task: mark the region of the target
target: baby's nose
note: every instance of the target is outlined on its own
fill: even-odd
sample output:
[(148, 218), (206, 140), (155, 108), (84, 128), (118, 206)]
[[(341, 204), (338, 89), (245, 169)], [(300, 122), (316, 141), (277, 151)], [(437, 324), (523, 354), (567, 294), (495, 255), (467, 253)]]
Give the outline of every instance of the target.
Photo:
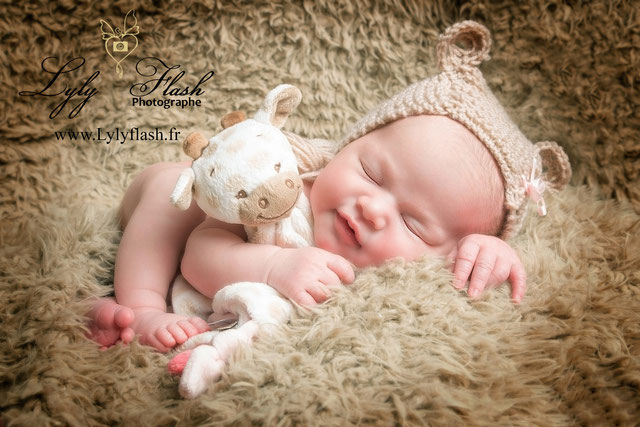
[(375, 230), (382, 230), (387, 224), (386, 211), (385, 204), (380, 200), (367, 196), (361, 196), (357, 199), (356, 203), (365, 219), (370, 222)]

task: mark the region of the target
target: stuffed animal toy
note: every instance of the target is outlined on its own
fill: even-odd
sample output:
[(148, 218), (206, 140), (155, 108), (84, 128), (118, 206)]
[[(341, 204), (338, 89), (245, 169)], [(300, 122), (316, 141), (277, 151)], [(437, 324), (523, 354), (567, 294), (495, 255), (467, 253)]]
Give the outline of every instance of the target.
[(268, 334), (280, 325), (289, 321), (293, 308), (290, 302), (279, 294), (276, 290), (264, 283), (250, 282), (239, 282), (224, 287), (214, 296), (213, 305), (214, 316), (219, 315), (221, 319), (233, 318), (235, 328), (208, 331), (192, 337), (178, 348), (179, 353), (171, 359), (168, 365), (169, 373), (180, 375), (179, 392), (184, 398), (193, 399), (205, 391), (211, 384), (219, 379), (232, 352), (242, 345), (249, 345), (258, 333)]
[[(207, 141), (200, 133), (191, 133), (183, 143), (184, 152), (194, 159), (192, 165), (181, 173), (171, 197), (172, 204), (184, 210), (189, 207), (193, 199), (206, 214), (221, 221), (244, 225), (250, 242), (267, 243), (287, 247), (299, 247), (313, 245), (311, 211), (298, 170), (298, 164), (290, 143), (280, 129), (301, 100), (301, 92), (292, 85), (280, 85), (270, 92), (253, 119), (245, 119), (242, 114), (232, 113), (222, 118), (223, 131)], [(292, 304), (266, 283), (242, 282), (227, 286), (217, 293), (212, 302), (196, 291), (179, 275), (172, 288), (172, 309), (177, 313), (191, 316), (196, 315), (214, 320), (234, 318), (237, 328), (211, 331), (191, 338), (179, 348), (184, 351), (172, 359), (168, 369), (173, 373), (181, 373), (180, 392), (185, 398), (193, 398), (203, 392), (211, 382), (218, 379), (228, 358), (237, 346), (250, 342), (259, 331), (285, 322), (290, 318)]]
[(208, 141), (199, 133), (192, 133), (185, 140), (183, 146), (185, 153), (194, 159), (192, 166), (183, 171), (171, 196), (171, 201), (180, 209), (187, 209), (194, 197), (199, 206), (207, 215), (228, 223), (244, 224), (250, 241), (258, 243), (268, 243), (288, 247), (299, 247), (312, 243), (311, 213), (308, 201), (302, 190), (302, 181), (299, 175), (297, 162), (289, 141), (280, 129), (301, 100), (301, 92), (292, 85), (279, 85), (268, 94), (262, 106), (252, 119), (244, 119), (243, 114), (237, 112), (227, 115), (222, 119), (223, 131)]
[[(311, 208), (302, 188), (302, 180), (298, 172), (298, 163), (289, 140), (281, 130), (288, 116), (297, 106), (301, 100), (301, 91), (292, 85), (282, 84), (270, 91), (253, 119), (246, 119), (241, 111), (225, 115), (221, 122), (224, 130), (207, 141), (201, 133), (192, 133), (184, 140), (183, 147), (185, 153), (194, 159), (191, 166), (182, 172), (170, 198), (173, 204), (186, 211), (194, 198), (200, 208), (209, 216), (228, 223), (243, 224), (250, 242), (276, 245), (284, 247), (300, 247), (313, 245)], [(183, 278), (178, 277), (172, 289), (172, 305), (174, 312), (190, 316), (207, 317), (211, 312), (211, 301), (197, 292)]]

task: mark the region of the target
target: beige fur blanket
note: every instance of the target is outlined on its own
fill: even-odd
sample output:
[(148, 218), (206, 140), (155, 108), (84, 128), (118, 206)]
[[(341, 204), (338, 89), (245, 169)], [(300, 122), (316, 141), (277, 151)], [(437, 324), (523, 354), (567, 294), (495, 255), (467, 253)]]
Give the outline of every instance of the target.
[[(507, 425), (635, 425), (640, 419), (640, 81), (640, 17), (634, 2), (494, 1), (432, 1), (204, 2), (110, 1), (3, 2), (0, 22), (0, 425), (191, 425), (195, 424), (342, 425), (354, 424)], [(178, 140), (143, 140), (141, 132), (205, 129), (218, 132), (220, 116), (236, 108), (254, 112), (268, 90), (285, 81), (302, 89), (303, 100), (285, 128), (306, 136), (339, 139), (345, 128), (386, 96), (434, 72), (435, 37), (447, 26), (460, 19), (477, 19), (494, 33), (493, 60), (482, 66), (489, 84), (531, 140), (555, 140), (567, 150), (575, 170), (571, 188), (548, 199), (549, 216), (529, 219), (525, 232), (513, 242), (526, 265), (530, 287), (521, 306), (511, 304), (506, 285), (473, 302), (450, 286), (450, 274), (437, 262), (426, 260), (409, 264), (398, 262), (360, 272), (355, 283), (312, 312), (300, 311), (282, 333), (235, 355), (225, 375), (211, 390), (192, 402), (179, 398), (176, 379), (166, 372), (167, 357), (135, 343), (102, 351), (84, 337), (86, 298), (111, 293), (114, 260), (119, 238), (116, 207), (132, 178), (150, 163), (185, 159)], [(216, 73), (202, 88), (199, 107), (134, 106), (130, 86), (144, 80), (135, 70), (137, 60), (152, 55), (186, 72), (176, 87), (194, 86), (211, 69)], [(52, 76), (40, 69), (44, 57), (84, 58), (83, 67), (60, 77), (72, 90), (99, 71), (91, 86), (99, 88), (74, 119), (66, 118), (83, 97), (76, 94), (53, 120), (48, 116), (66, 96), (31, 96), (18, 93), (43, 89)], [(123, 17), (133, 9), (138, 21), (137, 47), (121, 63), (121, 80), (101, 38), (100, 18), (123, 30)], [(124, 131), (138, 128), (138, 134), (120, 144), (120, 140), (56, 138), (54, 131)], [(147, 98), (171, 98), (157, 93)]]

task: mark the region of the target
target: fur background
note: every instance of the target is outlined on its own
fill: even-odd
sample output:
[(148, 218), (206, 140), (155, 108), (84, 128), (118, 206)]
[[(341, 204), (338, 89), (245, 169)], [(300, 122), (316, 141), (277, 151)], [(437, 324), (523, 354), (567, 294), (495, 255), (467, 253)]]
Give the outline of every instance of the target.
[[(59, 1), (8, 2), (0, 1), (0, 221), (0, 425), (67, 425), (315, 424), (546, 425), (635, 425), (640, 419), (640, 74), (640, 14), (634, 2), (596, 0), (591, 2), (538, 1), (367, 1), (269, 2)], [(101, 351), (83, 336), (87, 298), (111, 292), (114, 260), (120, 234), (116, 220), (117, 206), (128, 184), (145, 166), (158, 161), (184, 159), (179, 142), (128, 141), (124, 144), (55, 140), (55, 130), (170, 129), (173, 125), (185, 135), (193, 128), (218, 132), (221, 115), (237, 108), (254, 113), (267, 91), (283, 81), (300, 87), (304, 100), (284, 128), (307, 136), (339, 139), (347, 126), (383, 99), (436, 71), (434, 51), (438, 33), (461, 19), (477, 19), (493, 33), (492, 60), (481, 66), (490, 85), (531, 141), (555, 140), (566, 148), (575, 170), (571, 188), (548, 198), (549, 215), (541, 220), (531, 215), (524, 233), (513, 241), (527, 267), (529, 289), (522, 305), (511, 305), (506, 285), (473, 302), (450, 286), (450, 275), (437, 261), (397, 262), (361, 272), (354, 284), (311, 313), (301, 311), (283, 333), (237, 355), (222, 380), (196, 401), (182, 401), (177, 392), (177, 380), (165, 372), (168, 357), (136, 344)], [(136, 79), (135, 60), (153, 54), (187, 72), (180, 84), (193, 84), (209, 69), (216, 75), (205, 87), (202, 108), (132, 108), (128, 88)], [(60, 99), (18, 96), (18, 91), (41, 89), (49, 79), (39, 68), (46, 56), (86, 58), (85, 67), (70, 81), (79, 82), (99, 69), (98, 92), (76, 119), (48, 119), (47, 114)], [(123, 62), (125, 76), (119, 81), (100, 40), (100, 18), (118, 26), (129, 9), (135, 9), (140, 29), (138, 49)]]

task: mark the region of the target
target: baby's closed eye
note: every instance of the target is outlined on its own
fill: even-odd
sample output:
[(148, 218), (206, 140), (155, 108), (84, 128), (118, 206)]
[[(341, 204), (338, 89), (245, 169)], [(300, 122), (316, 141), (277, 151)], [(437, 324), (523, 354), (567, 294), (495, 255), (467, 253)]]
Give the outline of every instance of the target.
[(370, 181), (377, 185), (381, 185), (380, 181), (366, 164), (361, 159), (360, 162), (363, 171)]
[(402, 218), (406, 228), (411, 234), (417, 238), (423, 243), (429, 246), (434, 247), (438, 245), (431, 241), (433, 238), (432, 233), (428, 233), (426, 226), (427, 225), (420, 222), (412, 216), (405, 214), (401, 214)]
[(418, 228), (415, 223), (417, 221), (411, 217), (405, 214), (401, 215), (402, 218), (406, 228), (412, 233), (417, 236), (417, 237), (422, 239), (421, 235), (417, 228)]

